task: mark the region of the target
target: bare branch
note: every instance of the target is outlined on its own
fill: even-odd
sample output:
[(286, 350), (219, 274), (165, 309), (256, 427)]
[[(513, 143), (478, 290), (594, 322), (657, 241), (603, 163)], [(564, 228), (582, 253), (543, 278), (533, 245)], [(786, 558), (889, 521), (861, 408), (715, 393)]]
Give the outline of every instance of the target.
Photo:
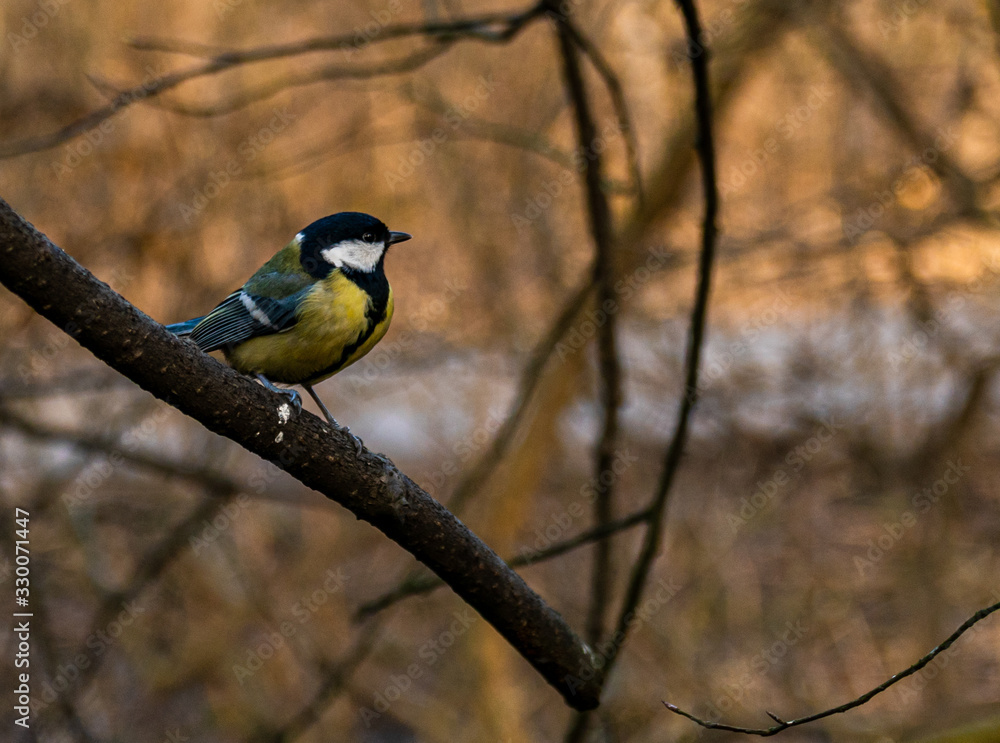
[[(617, 304), (615, 300), (612, 258), (613, 241), (610, 207), (601, 186), (603, 160), (597, 146), (598, 134), (578, 56), (578, 49), (566, 18), (554, 15), (563, 67), (563, 75), (574, 114), (578, 149), (587, 155), (581, 160), (590, 230), (595, 247), (593, 281), (597, 288), (597, 306), (604, 319), (598, 330), (598, 350), (600, 374), (599, 394), (603, 417), (601, 432), (594, 456), (594, 477), (600, 481), (603, 473), (610, 470), (614, 460), (621, 392), (621, 375), (616, 346), (616, 326)], [(586, 638), (593, 645), (602, 638), (604, 631), (604, 614), (608, 605), (612, 570), (609, 540), (597, 542), (592, 579)], [(594, 503), (594, 517), (598, 527), (611, 523), (614, 488), (610, 485), (600, 491)]]
[(61, 251), (0, 200), (0, 282), (118, 371), (212, 430), (270, 461), (380, 529), (438, 574), (492, 625), (576, 709), (592, 708), (599, 703), (599, 686), (592, 681), (579, 681), (574, 675), (579, 667), (592, 667), (593, 653), (558, 615), (466, 527), (383, 456), (364, 451), (358, 456), (349, 437), (305, 412), (288, 419), (281, 408), (285, 401), (153, 322)]
[(234, 60), (237, 64), (276, 60), (308, 53), (335, 51), (357, 51), (371, 44), (417, 36), (425, 36), (441, 40), (468, 38), (486, 41), (501, 41), (509, 39), (526, 24), (541, 15), (543, 8), (541, 4), (534, 4), (520, 11), (485, 14), (469, 18), (446, 21), (392, 24), (385, 26), (373, 37), (361, 45), (355, 32), (330, 36), (321, 36), (294, 42), (256, 47), (248, 50), (227, 49), (189, 41), (181, 41), (156, 37), (137, 37), (128, 43), (137, 50), (177, 53), (209, 59), (225, 58)]
[[(105, 105), (54, 132), (0, 144), (0, 160), (51, 148), (88, 131), (132, 104), (162, 94), (188, 81), (217, 74), (241, 65), (282, 59), (314, 52), (359, 49), (354, 33), (318, 38), (285, 44), (259, 47), (250, 50), (221, 52), (194, 66), (146, 82), (121, 92)], [(448, 22), (391, 25), (384, 28), (369, 44), (413, 36), (428, 36), (442, 43), (465, 39), (471, 39), (492, 43), (506, 43), (542, 13), (542, 5), (534, 5), (523, 11), (511, 14), (494, 14)], [(185, 53), (194, 53), (197, 49), (189, 45)]]
[(150, 102), (158, 107), (187, 116), (207, 118), (230, 113), (279, 94), (292, 88), (339, 80), (363, 80), (412, 72), (446, 53), (455, 40), (449, 40), (419, 50), (400, 58), (366, 65), (329, 65), (313, 70), (293, 73), (270, 81), (221, 101), (209, 104), (190, 104), (168, 101)]
[(923, 153), (928, 149), (934, 150), (935, 156), (926, 163), (946, 182), (961, 213), (976, 216), (980, 216), (977, 194), (977, 185), (951, 156), (946, 147), (940, 146), (932, 133), (913, 115), (899, 93), (903, 88), (892, 69), (876, 56), (861, 48), (842, 27), (832, 21), (820, 25), (823, 51), (851, 87), (858, 93), (870, 97), (882, 110), (887, 119), (916, 151)]
[(488, 479), (496, 469), (513, 440), (518, 427), (526, 412), (541, 379), (544, 368), (559, 342), (569, 330), (574, 320), (592, 293), (593, 285), (589, 276), (587, 281), (571, 293), (549, 331), (534, 348), (522, 373), (519, 385), (519, 392), (489, 449), (466, 474), (455, 490), (448, 507), (457, 513), (463, 509), (466, 503)]
[[(663, 516), (672, 485), (679, 467), (686, 441), (690, 417), (697, 400), (700, 357), (704, 339), (717, 231), (718, 194), (712, 126), (711, 95), (708, 76), (708, 49), (690, 57), (695, 89), (695, 105), (697, 117), (697, 150), (702, 169), (702, 181), (705, 204), (701, 249), (698, 267), (698, 282), (687, 339), (685, 385), (675, 430), (665, 456), (662, 474), (650, 507), (649, 525), (639, 557), (634, 566), (613, 638), (627, 637), (633, 614), (641, 599), (648, 573), (659, 550), (663, 527)], [(690, 43), (697, 45), (702, 37), (700, 22), (693, 0), (675, 0), (684, 18), (686, 34)], [(601, 673), (606, 677), (619, 655), (622, 642), (614, 642)]]
[[(513, 568), (533, 565), (560, 556), (576, 549), (593, 543), (635, 526), (648, 520), (649, 514), (647, 508), (626, 517), (592, 528), (564, 541), (551, 545), (542, 551), (529, 550), (507, 561), (508, 565)], [(409, 597), (428, 593), (444, 585), (444, 581), (425, 572), (411, 575), (394, 589), (373, 600), (362, 605), (355, 614), (355, 621), (361, 620)]]
[(263, 743), (283, 743), (295, 740), (317, 722), (336, 697), (346, 688), (352, 674), (370, 655), (380, 637), (381, 629), (379, 623), (373, 622), (362, 630), (360, 636), (346, 655), (335, 664), (328, 664), (322, 671), (322, 682), (313, 697), (285, 726), (271, 734), (262, 736), (257, 739)]
[(565, 22), (566, 28), (574, 42), (588, 58), (603, 80), (608, 90), (625, 144), (629, 177), (636, 194), (639, 208), (643, 208), (644, 194), (639, 163), (637, 138), (620, 80), (597, 46), (578, 29), (571, 19), (567, 18)]
[[(556, 346), (569, 329), (573, 321), (588, 299), (594, 288), (589, 275), (587, 280), (570, 295), (549, 331), (534, 348), (521, 376), (517, 396), (489, 448), (464, 475), (449, 502), (449, 509), (456, 514), (461, 512), (469, 501), (488, 480), (499, 465), (511, 444), (542, 377), (542, 373)], [(355, 618), (361, 618), (372, 615), (405, 598), (432, 590), (443, 584), (421, 572), (415, 572), (404, 578), (399, 585), (360, 607)]]
[(747, 728), (703, 720), (667, 702), (662, 702), (667, 709), (691, 720), (704, 728), (721, 730), (765, 737), (769, 737), (787, 729), (845, 712), (863, 705), (901, 680), (918, 672), (954, 644), (957, 639), (983, 619), (1000, 609), (1000, 602), (977, 611), (944, 641), (912, 665), (891, 677), (881, 684), (851, 701), (836, 707), (804, 717), (785, 721), (770, 712), (765, 713), (779, 724), (768, 728)]

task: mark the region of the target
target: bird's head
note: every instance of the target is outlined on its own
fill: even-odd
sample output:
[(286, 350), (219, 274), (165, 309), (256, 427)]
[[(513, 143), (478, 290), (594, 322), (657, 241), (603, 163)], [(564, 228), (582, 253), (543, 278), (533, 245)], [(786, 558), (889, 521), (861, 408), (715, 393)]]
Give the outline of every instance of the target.
[(367, 272), (375, 271), (382, 263), (385, 253), (389, 246), (412, 238), (408, 233), (390, 231), (385, 224), (373, 216), (356, 212), (341, 212), (315, 221), (300, 232), (295, 238), (299, 241), (302, 266), (312, 275), (322, 279), (335, 268)]

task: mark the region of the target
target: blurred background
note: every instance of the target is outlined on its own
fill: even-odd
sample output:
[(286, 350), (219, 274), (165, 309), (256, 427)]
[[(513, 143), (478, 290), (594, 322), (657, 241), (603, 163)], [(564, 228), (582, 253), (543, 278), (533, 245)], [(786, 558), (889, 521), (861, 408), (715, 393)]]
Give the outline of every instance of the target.
[[(618, 240), (613, 257), (623, 401), (613, 469), (596, 475), (592, 466), (601, 424), (592, 304), (585, 294), (593, 258), (572, 121), (552, 24), (542, 18), (501, 43), (380, 38), (386, 27), (524, 9), (477, 2), (274, 2), (246, 0), (152, 4), (9, 0), (0, 12), (0, 196), (76, 259), (158, 322), (174, 322), (205, 313), (310, 221), (339, 210), (364, 210), (415, 236), (386, 260), (397, 303), (393, 326), (377, 350), (318, 389), (336, 417), (450, 507), (504, 557), (546, 548), (590, 528), (593, 492), (613, 484), (615, 517), (636, 513), (652, 496), (678, 410), (703, 206), (694, 142), (689, 46), (672, 2), (578, 0), (566, 8), (618, 77), (636, 140), (639, 190), (610, 95), (591, 65), (584, 63)], [(766, 709), (788, 719), (846, 702), (917, 660), (977, 609), (1000, 600), (999, 258), (994, 215), (1000, 199), (1000, 3), (902, 0), (824, 3), (716, 0), (698, 3), (712, 55), (722, 227), (698, 405), (644, 602), (586, 741), (736, 741), (668, 713), (660, 700), (727, 723), (767, 727)], [(8, 292), (0, 290), (0, 484), (3, 593), (13, 595), (13, 507), (31, 510), (34, 741), (562, 741), (573, 716), (558, 697), (500, 637), (447, 589), (371, 605), (421, 571), (414, 559), (370, 526), (117, 376)], [(949, 654), (860, 709), (782, 734), (785, 741), (1000, 741), (1000, 624), (994, 616), (958, 642)], [(21, 140), (57, 131), (125, 90), (200, 64), (216, 52), (348, 34), (351, 46), (239, 66), (142, 99), (87, 133), (35, 152), (16, 154)], [(588, 610), (593, 545), (522, 569), (526, 580), (582, 633)], [(642, 538), (639, 526), (611, 537), (614, 616)], [(14, 634), (3, 623), (0, 685), (14, 689)], [(9, 703), (0, 724), (15, 730)]]

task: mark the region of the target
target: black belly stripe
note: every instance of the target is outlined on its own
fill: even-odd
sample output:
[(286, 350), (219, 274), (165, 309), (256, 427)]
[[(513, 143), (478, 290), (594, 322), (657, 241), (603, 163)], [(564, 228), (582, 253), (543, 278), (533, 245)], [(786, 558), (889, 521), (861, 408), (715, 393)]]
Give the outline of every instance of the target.
[(306, 382), (328, 376), (340, 370), (351, 356), (366, 342), (370, 339), (378, 325), (385, 320), (387, 313), (389, 286), (382, 273), (381, 280), (371, 281), (367, 276), (362, 274), (361, 280), (353, 274), (356, 272), (344, 271), (345, 275), (369, 294), (369, 299), (365, 314), (367, 325), (354, 342), (344, 347), (340, 356), (335, 362), (311, 375)]
[(323, 369), (311, 375), (307, 381), (328, 376), (340, 370), (353, 353), (355, 353), (372, 335), (377, 327), (378, 323), (374, 322), (369, 322), (366, 328), (358, 337), (355, 342), (344, 347), (343, 351), (337, 361)]

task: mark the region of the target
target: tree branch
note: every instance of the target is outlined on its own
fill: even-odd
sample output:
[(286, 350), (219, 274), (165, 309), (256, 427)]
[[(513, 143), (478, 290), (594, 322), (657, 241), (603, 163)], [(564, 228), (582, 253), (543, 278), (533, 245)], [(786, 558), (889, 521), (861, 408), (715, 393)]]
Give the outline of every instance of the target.
[(769, 712), (765, 713), (779, 724), (768, 728), (747, 728), (703, 720), (667, 702), (662, 702), (667, 709), (691, 720), (704, 728), (721, 730), (765, 737), (769, 737), (785, 730), (837, 714), (843, 713), (863, 705), (901, 680), (918, 672), (951, 646), (962, 635), (987, 616), (1000, 609), (1000, 602), (979, 610), (967, 620), (943, 642), (908, 668), (894, 675), (880, 685), (851, 701), (836, 707), (804, 717), (786, 721)]
[[(554, 544), (540, 551), (529, 550), (512, 558), (506, 562), (511, 568), (530, 566), (560, 556), (576, 549), (596, 542), (647, 521), (649, 517), (649, 510), (645, 509), (614, 521), (594, 527), (566, 540)], [(410, 575), (395, 588), (375, 599), (361, 605), (355, 613), (355, 621), (359, 621), (379, 612), (402, 600), (413, 596), (426, 594), (444, 585), (443, 581), (438, 577), (423, 572)]]
[[(241, 65), (282, 59), (314, 52), (342, 50), (359, 50), (356, 34), (350, 33), (329, 37), (322, 37), (284, 44), (259, 47), (241, 51), (222, 51), (212, 54), (204, 61), (190, 67), (150, 80), (119, 93), (110, 102), (56, 131), (0, 144), (0, 160), (51, 148), (93, 129), (125, 108), (137, 102), (163, 93), (191, 80), (213, 75)], [(415, 36), (428, 36), (439, 42), (449, 43), (461, 39), (473, 39), (489, 43), (504, 43), (513, 37), (541, 14), (543, 5), (538, 4), (519, 12), (503, 14), (492, 14), (449, 22), (398, 24), (384, 27), (368, 44)], [(155, 48), (156, 44), (150, 43), (144, 48)], [(188, 48), (186, 53), (193, 53), (194, 49)], [(133, 46), (141, 47), (140, 41)]]
[(592, 293), (593, 285), (589, 279), (570, 294), (549, 330), (533, 348), (521, 375), (516, 398), (512, 401), (509, 411), (489, 448), (468, 471), (456, 487), (449, 504), (453, 511), (458, 512), (490, 478), (499, 465), (510, 446), (541, 381), (543, 372), (556, 347), (571, 327), (576, 317)]
[(616, 74), (599, 49), (568, 17), (563, 24), (575, 43), (588, 58), (604, 82), (612, 101), (625, 144), (628, 173), (638, 201), (638, 208), (642, 208), (644, 201), (644, 193), (642, 184), (636, 135), (622, 85)]
[(488, 621), (576, 710), (597, 707), (600, 690), (597, 682), (578, 679), (579, 667), (593, 668), (593, 653), (571, 630), (563, 618), (544, 603), (503, 561), (442, 506), (397, 469), (386, 457), (365, 451), (357, 455), (346, 433), (331, 429), (318, 418), (305, 412), (287, 420), (287, 401), (212, 358), (143, 314), (50, 242), (0, 198), (0, 281), (38, 312), (68, 333), (110, 366), (212, 430), (278, 466), (372, 524), (427, 565)]
[(293, 88), (340, 80), (367, 80), (379, 77), (386, 77), (411, 72), (424, 66), (448, 51), (454, 42), (450, 40), (424, 47), (399, 58), (363, 65), (351, 65), (333, 64), (305, 71), (295, 71), (215, 102), (190, 104), (151, 99), (151, 104), (168, 111), (186, 116), (198, 118), (209, 118), (234, 112)]
[[(708, 76), (708, 48), (700, 54), (691, 56), (690, 61), (694, 80), (697, 127), (697, 150), (702, 169), (702, 179), (705, 208), (702, 231), (702, 242), (698, 268), (698, 282), (687, 340), (685, 386), (674, 434), (666, 452), (661, 478), (649, 509), (649, 523), (639, 557), (634, 567), (613, 638), (626, 638), (637, 606), (641, 600), (647, 576), (659, 549), (663, 528), (663, 515), (685, 446), (691, 413), (696, 403), (701, 350), (704, 339), (717, 229), (718, 195), (712, 127), (711, 98)], [(701, 27), (693, 0), (675, 0), (683, 15), (687, 37), (693, 48), (699, 48), (698, 41), (701, 37)], [(609, 651), (602, 673), (605, 678), (618, 657), (623, 641), (616, 641)]]
[[(599, 395), (603, 419), (594, 457), (594, 477), (601, 482), (603, 473), (610, 471), (614, 460), (621, 392), (620, 368), (616, 347), (616, 309), (613, 270), (611, 259), (613, 244), (610, 206), (601, 186), (602, 172), (601, 150), (597, 146), (598, 134), (579, 60), (576, 40), (565, 19), (553, 13), (563, 66), (563, 76), (574, 115), (578, 149), (587, 155), (581, 161), (590, 231), (595, 247), (593, 282), (597, 287), (597, 310), (605, 316), (598, 329)], [(595, 552), (586, 638), (593, 645), (602, 639), (612, 571), (610, 541), (598, 541)], [(599, 492), (594, 504), (594, 516), (598, 527), (612, 522), (613, 487), (609, 484)]]

